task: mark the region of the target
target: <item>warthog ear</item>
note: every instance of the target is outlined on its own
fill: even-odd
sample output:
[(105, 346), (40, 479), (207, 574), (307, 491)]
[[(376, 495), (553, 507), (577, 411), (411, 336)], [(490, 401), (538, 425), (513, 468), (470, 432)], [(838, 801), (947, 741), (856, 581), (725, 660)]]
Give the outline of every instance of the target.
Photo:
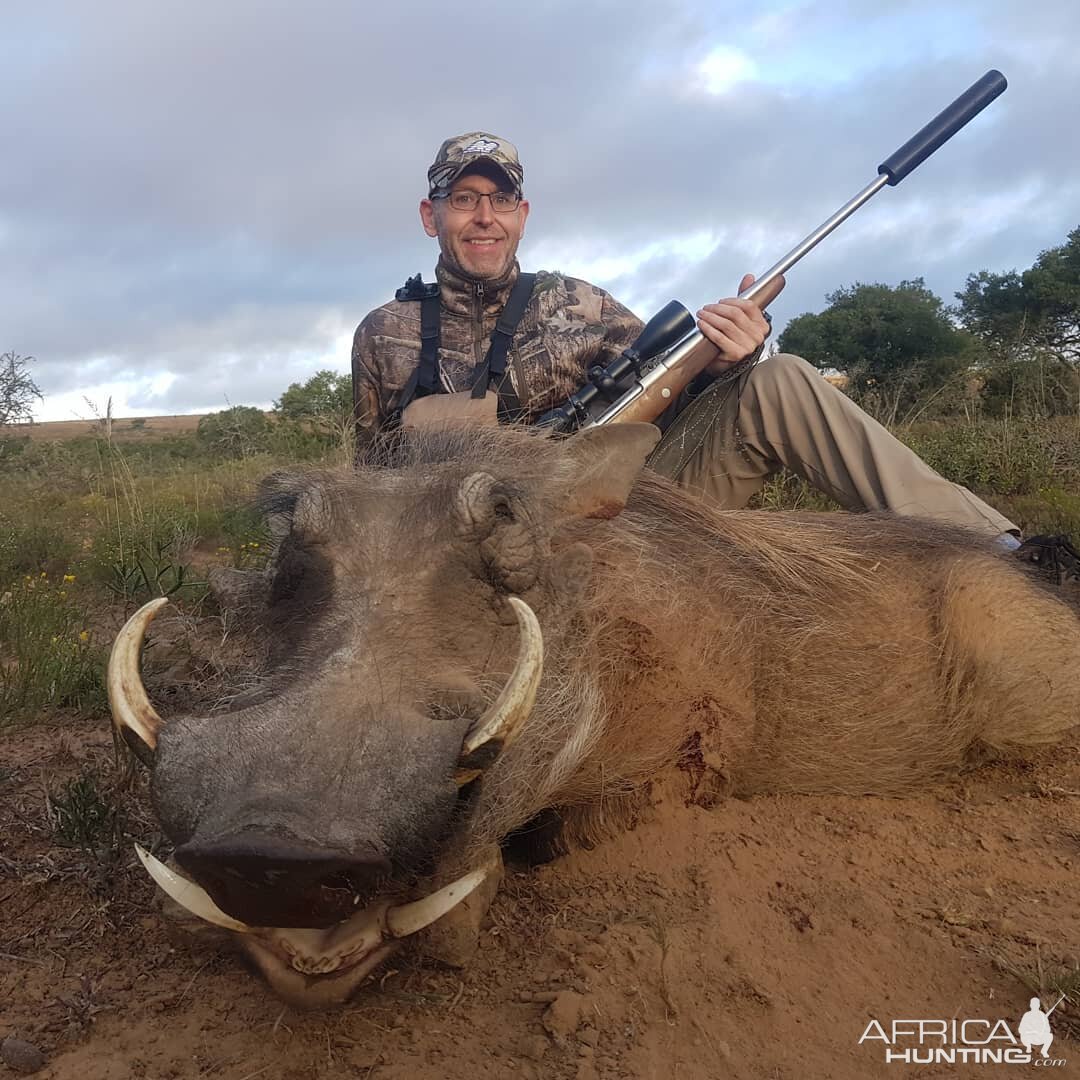
[(478, 545), (480, 554), (489, 571), (503, 587), (512, 592), (524, 592), (535, 583), (537, 572), (536, 540), (533, 525), (526, 509), (508, 487), (487, 472), (475, 472), (466, 477), (456, 492), (454, 503), (458, 536)]
[(273, 541), (277, 544), (292, 532), (299, 532), (310, 538), (321, 536), (329, 527), (332, 517), (331, 501), (324, 486), (313, 473), (279, 471), (268, 476), (261, 482), (258, 503)]
[(648, 456), (661, 437), (659, 429), (651, 423), (615, 423), (589, 429), (571, 438), (569, 444), (581, 467), (578, 479), (569, 494), (566, 506), (567, 511), (574, 516), (607, 519), (615, 517), (623, 510), (630, 492)]

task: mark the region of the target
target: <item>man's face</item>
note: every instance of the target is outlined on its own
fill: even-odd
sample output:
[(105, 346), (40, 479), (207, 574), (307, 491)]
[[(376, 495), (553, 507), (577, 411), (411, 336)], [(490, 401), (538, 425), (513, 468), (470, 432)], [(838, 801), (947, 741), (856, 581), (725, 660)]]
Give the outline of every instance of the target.
[[(515, 257), (529, 211), (529, 203), (523, 199), (515, 211), (508, 213), (494, 213), (489, 199), (481, 198), (475, 210), (470, 212), (453, 210), (446, 199), (423, 199), (420, 204), (420, 215), (426, 234), (438, 238), (442, 254), (452, 266), (479, 280), (493, 280), (502, 277), (509, 269)], [(452, 186), (452, 191), (467, 189), (485, 195), (501, 190), (513, 190), (505, 179), (495, 179), (496, 173), (477, 172), (462, 174)]]

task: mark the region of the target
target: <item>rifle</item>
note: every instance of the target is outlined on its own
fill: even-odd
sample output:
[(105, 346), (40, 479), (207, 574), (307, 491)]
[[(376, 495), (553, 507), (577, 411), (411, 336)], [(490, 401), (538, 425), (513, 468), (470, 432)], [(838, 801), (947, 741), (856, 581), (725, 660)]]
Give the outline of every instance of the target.
[[(568, 433), (611, 422), (654, 421), (719, 353), (696, 328), (696, 320), (681, 302), (671, 301), (648, 322), (637, 339), (605, 368), (597, 364), (588, 371), (589, 381), (563, 404), (538, 418), (537, 425)], [(738, 295), (742, 299), (762, 298), (765, 304), (775, 293), (775, 281), (884, 186), (895, 186), (1005, 90), (1008, 82), (998, 70), (990, 70), (881, 164), (876, 178)]]

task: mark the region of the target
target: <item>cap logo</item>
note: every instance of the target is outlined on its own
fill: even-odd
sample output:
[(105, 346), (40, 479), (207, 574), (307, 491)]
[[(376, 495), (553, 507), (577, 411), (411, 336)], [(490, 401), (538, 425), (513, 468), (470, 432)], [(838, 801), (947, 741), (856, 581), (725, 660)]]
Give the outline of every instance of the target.
[(480, 138), (475, 140), (461, 150), (461, 154), (491, 154), (499, 149), (499, 144), (491, 139)]

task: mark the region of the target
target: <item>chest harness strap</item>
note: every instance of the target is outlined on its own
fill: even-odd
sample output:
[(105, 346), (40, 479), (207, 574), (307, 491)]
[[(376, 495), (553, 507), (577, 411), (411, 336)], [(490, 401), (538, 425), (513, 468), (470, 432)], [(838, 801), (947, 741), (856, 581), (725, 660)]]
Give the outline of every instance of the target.
[[(536, 275), (521, 273), (515, 282), (496, 324), (486, 356), (476, 371), (471, 388), (471, 396), (476, 399), (483, 398), (490, 387), (496, 391), (499, 399), (498, 418), (501, 423), (516, 419), (521, 415), (522, 407), (511, 381), (506, 375), (507, 360), (514, 334), (523, 316), (532, 294)], [(400, 301), (419, 300), (421, 307), (421, 341), (420, 360), (402, 393), (397, 410), (398, 414), (416, 397), (443, 392), (438, 369), (438, 352), (440, 344), (440, 300), (438, 283), (425, 284), (417, 274), (396, 292), (396, 299)]]

